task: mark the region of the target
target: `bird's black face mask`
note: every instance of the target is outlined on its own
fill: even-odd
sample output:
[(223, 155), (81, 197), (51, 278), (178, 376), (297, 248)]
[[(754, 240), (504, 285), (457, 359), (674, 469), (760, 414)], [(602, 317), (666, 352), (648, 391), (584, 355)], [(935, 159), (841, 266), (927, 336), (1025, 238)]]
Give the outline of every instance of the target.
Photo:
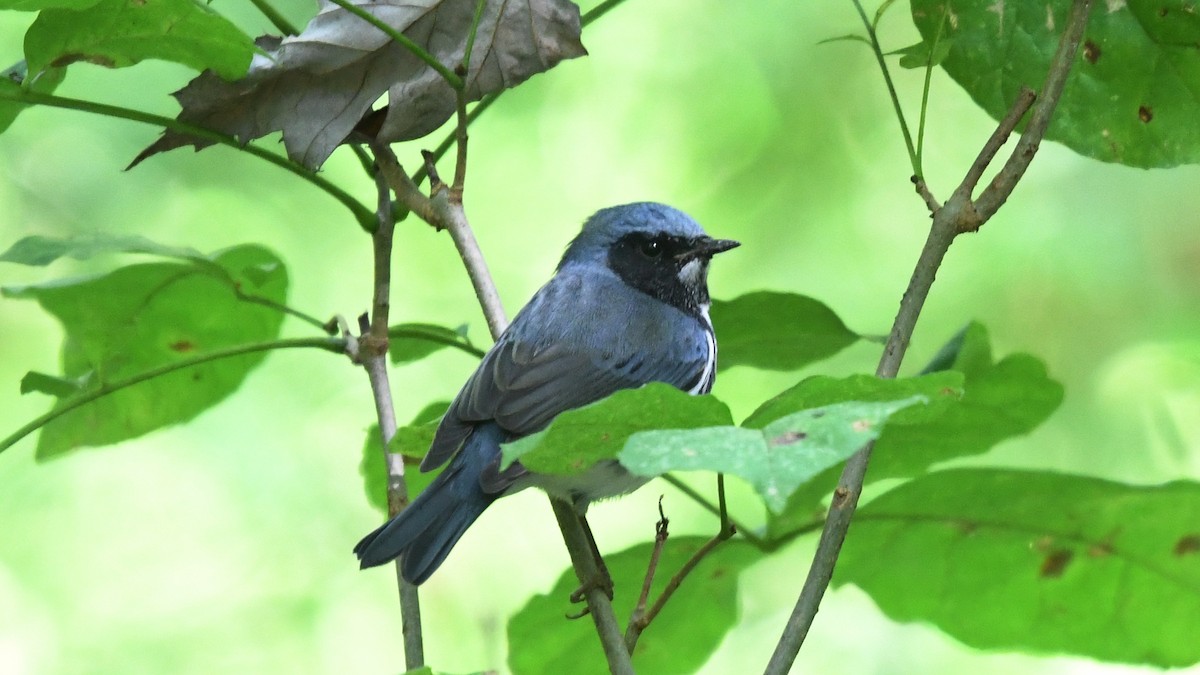
[(717, 240), (706, 236), (693, 238), (656, 233), (633, 232), (622, 236), (609, 250), (607, 264), (626, 284), (635, 289), (691, 315), (701, 318), (701, 312), (710, 302), (707, 286), (707, 274), (709, 261), (714, 254), (739, 246), (738, 242), (730, 240)]

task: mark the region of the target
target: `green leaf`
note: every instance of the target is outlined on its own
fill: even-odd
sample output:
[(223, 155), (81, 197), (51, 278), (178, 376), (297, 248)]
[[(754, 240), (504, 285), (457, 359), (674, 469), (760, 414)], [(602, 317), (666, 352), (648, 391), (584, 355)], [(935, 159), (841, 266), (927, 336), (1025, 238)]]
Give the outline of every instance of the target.
[[(1046, 136), (1088, 157), (1139, 167), (1171, 166), (1200, 160), (1200, 70), (1200, 23), (1191, 0), (1128, 0), (1121, 3), (1094, 3), (1083, 43)], [(943, 28), (943, 39), (954, 38), (954, 44), (942, 66), (992, 118), (999, 119), (1009, 110), (1022, 85), (1040, 89), (1066, 19), (1069, 4), (1014, 0), (996, 4), (959, 0), (949, 0), (950, 19)], [(913, 20), (927, 41), (936, 33), (948, 0), (914, 0), (911, 4)]]
[(63, 378), (34, 371), (30, 371), (21, 379), (20, 390), (21, 394), (36, 392), (47, 394), (61, 398), (68, 397), (81, 392), (92, 373), (86, 373), (79, 378), (71, 379)]
[(1180, 481), (1156, 486), (1133, 486), (1085, 477), (1031, 471), (962, 469), (928, 474), (881, 496), (859, 509), (839, 561), (834, 583), (859, 585), (893, 620), (931, 622), (953, 637), (975, 648), (1076, 654), (1104, 660), (1180, 668), (1200, 662), (1200, 526), (1200, 484)]
[[(952, 352), (954, 371), (913, 378), (923, 393), (932, 397), (932, 404), (902, 412), (891, 419), (874, 446), (867, 484), (890, 478), (905, 478), (922, 474), (934, 464), (954, 458), (983, 453), (1003, 440), (1028, 433), (1042, 423), (1062, 402), (1063, 386), (1048, 377), (1042, 362), (1026, 354), (1013, 354), (993, 364), (986, 331), (980, 324), (972, 324), (952, 340), (940, 358), (943, 363)], [(769, 518), (768, 530), (772, 537), (782, 537), (795, 530), (808, 527), (823, 498), (834, 490), (840, 472), (835, 466), (797, 491), (783, 514)], [(807, 407), (851, 399), (873, 400), (868, 381), (857, 381), (848, 392), (820, 378), (811, 378), (791, 392), (797, 404)], [(958, 388), (961, 381), (962, 395), (934, 395), (925, 387), (945, 387), (947, 394)]]
[(25, 51), (31, 73), (83, 61), (112, 68), (129, 66), (146, 59), (160, 59), (180, 63), (199, 70), (210, 69), (223, 78), (233, 80), (245, 75), (256, 49), (251, 38), (234, 25), (204, 5), (193, 0), (102, 0), (93, 6), (81, 10), (49, 9), (43, 10), (26, 33)]
[(46, 266), (64, 256), (79, 260), (84, 260), (101, 254), (114, 253), (141, 253), (192, 261), (203, 264), (211, 264), (208, 258), (194, 249), (183, 247), (175, 247), (159, 244), (143, 237), (136, 235), (84, 234), (66, 238), (56, 238), (37, 235), (28, 236), (18, 241), (0, 255), (0, 262), (8, 262), (32, 266)]
[(922, 41), (908, 47), (888, 52), (887, 55), (900, 55), (899, 64), (902, 68), (911, 69), (925, 68), (931, 65), (939, 65), (947, 58), (954, 39), (942, 37), (931, 50), (929, 42)]
[(389, 327), (389, 355), (393, 364), (401, 364), (417, 361), (446, 347), (452, 346), (481, 358), (485, 353), (473, 345), (467, 337), (465, 325), (458, 329), (452, 329), (437, 325), (424, 323), (404, 323)]
[(685, 429), (732, 424), (732, 417), (727, 406), (710, 395), (692, 396), (669, 385), (655, 382), (639, 388), (619, 391), (598, 402), (559, 414), (545, 430), (501, 446), (503, 454), (502, 464), (506, 467), (518, 458), (528, 470), (550, 474), (569, 475), (581, 473), (601, 460), (615, 459), (628, 438), (634, 433), (651, 429)]
[[(698, 672), (738, 618), (737, 586), (740, 573), (763, 555), (744, 541), (734, 539), (721, 543), (699, 563), (640, 639), (631, 659), (636, 671), (664, 675)], [(591, 621), (569, 621), (564, 615), (578, 610), (566, 600), (579, 582), (569, 567), (548, 594), (534, 596), (508, 623), (509, 666), (516, 675), (528, 673), (566, 673), (588, 675), (609, 672)], [(614, 612), (622, 621), (631, 615), (645, 576), (653, 544), (643, 543), (604, 558), (614, 581)], [(669, 537), (661, 555), (649, 602), (656, 600), (667, 581), (707, 539), (703, 537)]]
[(631, 436), (619, 456), (622, 465), (638, 475), (655, 476), (674, 470), (707, 470), (740, 476), (752, 485), (772, 511), (779, 512), (785, 508), (789, 496), (800, 486), (825, 469), (840, 463), (878, 435), (889, 416), (897, 411), (926, 400), (922, 395), (900, 400), (881, 402), (850, 402), (796, 412), (771, 422), (760, 428), (719, 427), (680, 431), (647, 431)]
[[(28, 82), (26, 62), (22, 61), (0, 73), (0, 93), (17, 95), (25, 90), (43, 94), (51, 94), (63, 80), (65, 75), (65, 70), (58, 68), (51, 68), (44, 72), (32, 82)], [(7, 130), (16, 118), (28, 105), (13, 101), (5, 100), (0, 100), (0, 132)]]
[[(86, 391), (94, 391), (106, 383), (137, 375), (201, 353), (277, 338), (284, 315), (278, 311), (238, 299), (238, 290), (252, 291), (258, 297), (282, 304), (288, 284), (285, 266), (270, 250), (254, 245), (242, 245), (214, 254), (202, 264), (196, 261), (152, 263), (127, 266), (101, 276), (2, 289), (7, 297), (34, 299), (61, 322), (66, 333), (63, 350), (63, 378), (72, 379), (91, 374)], [(161, 376), (107, 396), (46, 424), (39, 438), (37, 456), (43, 460), (78, 447), (111, 444), (191, 419), (231, 395), (266, 355), (257, 353), (223, 359)], [(275, 272), (259, 284), (241, 274), (246, 268), (272, 266)]]
[(56, 9), (60, 8), (67, 9), (82, 10), (98, 4), (101, 0), (0, 0), (0, 10), (33, 11), (39, 11), (45, 9)]
[[(428, 472), (421, 472), (419, 468), (420, 461), (428, 450), (441, 417), (449, 406), (448, 401), (438, 401), (430, 404), (417, 414), (409, 425), (398, 428), (388, 447), (388, 452), (402, 455), (405, 467), (404, 478), (409, 498), (415, 498), (441, 472), (441, 468)], [(386, 516), (389, 510), (387, 500), (387, 472), (382, 447), (382, 440), (378, 424), (374, 424), (368, 429), (363, 449), (359, 470), (363, 480), (365, 494), (369, 504), (378, 509)]]
[(712, 300), (711, 317), (718, 340), (720, 368), (742, 365), (771, 370), (795, 370), (815, 361), (830, 357), (859, 339), (857, 334), (849, 330), (833, 311), (817, 300), (796, 294), (762, 291), (741, 296), (731, 301)]

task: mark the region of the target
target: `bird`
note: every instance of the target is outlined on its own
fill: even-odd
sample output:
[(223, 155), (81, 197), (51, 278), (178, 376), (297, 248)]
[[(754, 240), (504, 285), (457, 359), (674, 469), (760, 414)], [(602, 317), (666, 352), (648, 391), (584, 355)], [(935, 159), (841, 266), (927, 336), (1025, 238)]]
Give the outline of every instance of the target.
[(562, 412), (595, 402), (617, 391), (660, 381), (691, 394), (709, 393), (716, 374), (717, 344), (709, 314), (708, 268), (712, 256), (739, 246), (738, 241), (711, 238), (689, 215), (662, 203), (639, 202), (602, 209), (591, 216), (565, 250), (553, 277), (539, 289), (485, 355), (442, 417), (420, 469), (427, 472), (449, 462), (441, 474), (399, 514), (363, 538), (354, 549), (363, 569), (400, 559), (401, 577), (417, 586), (433, 575), (468, 528), (497, 499), (533, 485), (570, 502), (581, 516), (592, 501), (632, 492), (649, 480), (629, 473), (614, 460), (605, 460), (576, 476), (540, 476), (516, 462), (502, 469), (500, 444), (540, 431)]

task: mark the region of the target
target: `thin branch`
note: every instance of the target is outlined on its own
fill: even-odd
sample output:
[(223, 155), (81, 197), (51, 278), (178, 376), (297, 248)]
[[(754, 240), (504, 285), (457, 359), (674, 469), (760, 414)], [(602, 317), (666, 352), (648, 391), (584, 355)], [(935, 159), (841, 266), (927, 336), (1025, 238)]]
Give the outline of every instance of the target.
[(144, 123), (227, 146), (265, 160), (288, 171), (313, 184), (336, 199), (348, 208), (362, 227), (369, 232), (374, 228), (375, 214), (346, 192), (321, 176), (286, 158), (251, 144), (244, 144), (235, 138), (212, 130), (192, 125), (170, 118), (116, 106), (17, 89), (0, 89), (0, 100), (74, 110)]
[(251, 2), (284, 36), (297, 35), (300, 31), (266, 0), (251, 0)]
[[(387, 354), (389, 337), (390, 283), (394, 228), (390, 187), (380, 170), (375, 179), (378, 196), (378, 224), (373, 235), (373, 292), (371, 318), (367, 332), (360, 337), (359, 356), (369, 379), (379, 423), (387, 477), (387, 497), (389, 517), (395, 517), (409, 504), (409, 497), (404, 479), (404, 462), (386, 449), (396, 432), (397, 424), (387, 372)], [(424, 665), (423, 640), (418, 589), (403, 578), (400, 559), (395, 564), (402, 618), (402, 631), (407, 671), (416, 670)]]
[[(472, 123), (498, 99), (502, 92), (498, 92), (485, 96), (467, 113), (466, 122), (467, 127)], [(458, 126), (462, 124), (461, 118), (454, 131), (448, 134), (430, 154), (435, 162), (441, 159), (458, 140)], [(419, 186), (428, 176), (427, 165), (423, 165), (412, 175), (412, 181)]]
[(1072, 5), (1063, 37), (1059, 44), (1038, 101), (1034, 106), (1025, 129), (1012, 154), (1002, 169), (976, 201), (977, 210), (985, 220), (991, 217), (1007, 199), (1031, 162), (1048, 127), (1072, 66), (1085, 30), (1091, 1), (1075, 0)]
[(431, 200), (436, 219), (434, 224), (448, 230), (464, 263), (492, 335), (497, 338), (507, 326), (508, 320), (484, 257), (467, 219), (460, 200), (455, 198), (454, 191), (447, 189), (436, 190)]
[[(606, 0), (589, 11), (581, 17), (581, 28), (585, 28), (624, 2), (626, 0)], [(495, 103), (504, 90), (484, 96), (468, 113), (466, 122), (467, 126), (475, 122), (478, 117)], [(435, 161), (440, 160), (456, 142), (457, 138), (458, 127), (447, 135), (432, 152)], [(424, 165), (412, 175), (412, 181), (418, 186), (428, 177)]]
[(557, 520), (588, 607), (588, 613), (592, 618), (601, 642), (610, 671), (614, 675), (630, 675), (634, 673), (617, 620), (603, 585), (597, 582), (603, 575), (596, 562), (579, 517), (573, 505), (567, 502), (551, 497), (550, 501)]
[(584, 14), (581, 18), (581, 28), (585, 28), (589, 25), (603, 16), (624, 2), (624, 0), (606, 0)]
[(873, 24), (866, 14), (860, 0), (852, 0), (855, 7), (867, 32), (872, 49), (884, 78), (905, 142), (914, 174), (922, 175), (923, 171), (917, 156), (910, 132), (883, 53)]
[[(677, 477), (671, 474), (666, 474), (659, 477), (701, 506), (715, 515), (721, 517), (721, 509)], [(770, 550), (774, 547), (772, 543), (757, 535), (748, 527), (734, 519), (726, 513), (725, 517), (733, 528), (752, 545), (761, 550)]]
[[(923, 167), (923, 150), (929, 94), (931, 86), (931, 79), (934, 66), (934, 56), (942, 36), (947, 17), (949, 13), (949, 2), (943, 6), (943, 10), (934, 39), (929, 48), (925, 70), (918, 126), (918, 134), (916, 150), (916, 163), (918, 167)], [(894, 0), (888, 0), (880, 9), (881, 11)], [(880, 15), (878, 11), (875, 22), (877, 25)]]
[(422, 47), (402, 33), (367, 11), (347, 0), (329, 0), (377, 28), (393, 40), (408, 50), (415, 56), (439, 73), (453, 89), (458, 90), (464, 87), (463, 80)]
[[(645, 614), (652, 586), (662, 551), (669, 536), (669, 520), (665, 515), (663, 508), (663, 498), (661, 494), (658, 501), (658, 508), (660, 517), (656, 524), (654, 543), (641, 590), (630, 621), (630, 628), (635, 618)], [(628, 652), (632, 654), (635, 644), (630, 643), (629, 629), (627, 628), (625, 639)]]
[[(921, 309), (931, 287), (938, 268), (956, 235), (983, 224), (1011, 192), (1037, 148), (1062, 91), (1062, 85), (1073, 61), (1086, 23), (1091, 0), (1074, 0), (1068, 22), (1051, 66), (1035, 111), (1040, 117), (1034, 135), (1029, 134), (1032, 120), (1008, 164), (987, 189), (995, 188), (995, 207), (981, 220), (982, 209), (971, 202), (968, 181), (973, 176), (969, 173), (949, 201), (934, 213), (930, 233), (904, 295), (891, 332), (876, 372), (879, 377), (894, 377), (898, 371)], [(815, 617), (825, 590), (830, 582), (839, 553), (859, 499), (874, 442), (868, 444), (848, 460), (839, 480), (812, 564), (799, 597), (765, 672), (769, 675), (780, 675), (789, 671)], [(1014, 110), (1023, 106), (1020, 99), (1014, 105)]]
[(465, 181), (467, 164), (468, 142), (468, 135), (467, 130), (469, 121), (466, 110), (466, 93), (463, 89), (456, 92), (456, 113), (457, 121), (455, 133), (457, 151), (455, 167), (455, 175), (452, 189), (461, 203)]
[(248, 303), (261, 305), (301, 320), (327, 333), (331, 334), (328, 323), (302, 311), (270, 299), (250, 294), (244, 293), (238, 285), (234, 284), (232, 288), (235, 295), (238, 299)]
[[(690, 573), (695, 569), (704, 558), (720, 544), (733, 536), (736, 532), (727, 515), (724, 487), (724, 476), (718, 472), (717, 476), (720, 517), (720, 528), (717, 534), (700, 547), (671, 578), (652, 607), (648, 611), (644, 611), (644, 602), (639, 604), (630, 620), (625, 636), (625, 642), (628, 652), (632, 654), (642, 633), (654, 620)], [(644, 591), (648, 593), (649, 577)]]
[(126, 378), (109, 382), (94, 390), (70, 399), (28, 423), (0, 442), (0, 453), (9, 448), (26, 436), (61, 416), (98, 399), (126, 388), (180, 370), (219, 360), (258, 352), (294, 348), (318, 348), (340, 354), (346, 350), (346, 341), (338, 338), (324, 337), (282, 339), (239, 346), (206, 353), (172, 362)]
[(967, 199), (972, 197), (975, 189), (984, 172), (1035, 100), (1036, 96), (1035, 92), (1027, 87), (1022, 87), (1016, 100), (983, 147), (977, 157), (968, 170), (959, 188)]
[[(461, 63), (461, 71), (460, 75), (465, 78), (469, 72), (471, 57), (479, 26), (487, 0), (477, 0), (477, 2), (468, 34), (463, 57)], [(465, 86), (461, 88), (465, 90)]]

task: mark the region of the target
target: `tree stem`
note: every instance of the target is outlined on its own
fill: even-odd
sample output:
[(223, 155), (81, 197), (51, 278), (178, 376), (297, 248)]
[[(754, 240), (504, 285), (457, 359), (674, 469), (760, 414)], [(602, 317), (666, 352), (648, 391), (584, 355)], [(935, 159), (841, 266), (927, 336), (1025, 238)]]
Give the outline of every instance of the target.
[[(980, 198), (978, 206), (971, 198), (971, 191), (983, 168), (978, 160), (968, 171), (959, 187), (945, 205), (934, 210), (931, 229), (905, 293), (876, 372), (879, 377), (894, 377), (898, 371), (924, 302), (927, 297), (941, 262), (957, 234), (978, 229), (999, 207), (1012, 191), (1037, 150), (1074, 59), (1086, 23), (1091, 0), (1074, 0), (1068, 21), (1034, 111), (1038, 124), (1032, 119), (1008, 163)], [(789, 671), (810, 628), (831, 578), (848, 528), (860, 497), (873, 443), (869, 443), (849, 459), (839, 480), (812, 564), (797, 602), (765, 671), (769, 675), (780, 675)], [(999, 146), (993, 142), (999, 136), (1006, 136), (1021, 115), (1015, 111), (1006, 116), (981, 153), (984, 166)], [(1028, 109), (1029, 97), (1023, 93), (1014, 104), (1013, 111)], [(926, 187), (921, 195), (932, 208), (936, 202)], [(918, 171), (918, 190), (924, 187)]]
[[(381, 171), (377, 171), (375, 179), (378, 194), (377, 223), (372, 239), (374, 260), (372, 311), (368, 330), (360, 339), (360, 359), (369, 379), (382, 439), (383, 457), (387, 474), (387, 497), (389, 517), (397, 516), (409, 503), (402, 459), (389, 452), (387, 447), (398, 429), (387, 371), (387, 356), (389, 336), (390, 292), (390, 278), (395, 221), (392, 217), (392, 204), (388, 182)], [(423, 641), (418, 590), (402, 577), (401, 562), (397, 558), (395, 565), (401, 611), (406, 670), (415, 670), (424, 666)]]

